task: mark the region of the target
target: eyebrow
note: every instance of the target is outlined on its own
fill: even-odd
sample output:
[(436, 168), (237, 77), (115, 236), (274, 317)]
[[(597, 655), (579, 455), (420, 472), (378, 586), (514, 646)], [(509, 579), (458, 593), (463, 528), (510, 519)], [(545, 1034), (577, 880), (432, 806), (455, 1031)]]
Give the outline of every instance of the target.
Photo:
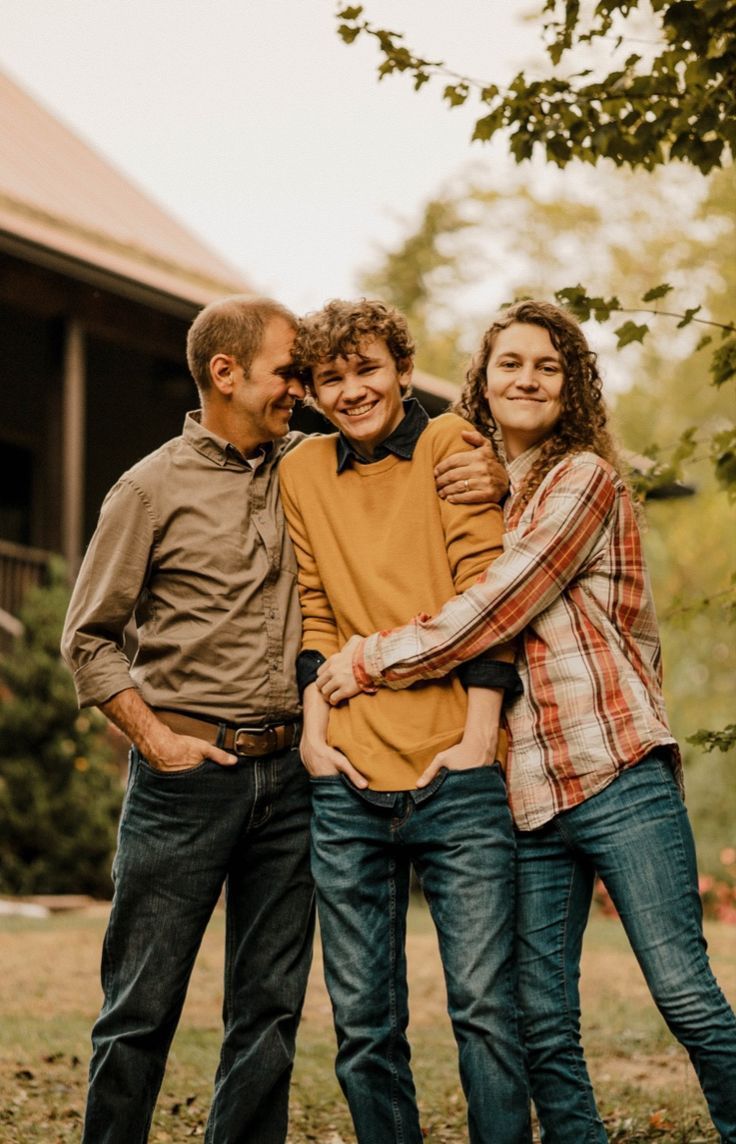
[[(533, 360), (537, 363), (551, 362), (555, 364), (561, 364), (562, 360), (561, 356), (557, 354), (552, 355), (546, 354)], [(520, 358), (521, 354), (517, 351), (513, 350), (507, 350), (498, 354), (499, 358), (509, 357)]]
[(336, 368), (335, 362), (334, 360), (327, 364), (318, 365), (312, 368), (312, 375), (315, 380), (324, 378), (335, 372)]

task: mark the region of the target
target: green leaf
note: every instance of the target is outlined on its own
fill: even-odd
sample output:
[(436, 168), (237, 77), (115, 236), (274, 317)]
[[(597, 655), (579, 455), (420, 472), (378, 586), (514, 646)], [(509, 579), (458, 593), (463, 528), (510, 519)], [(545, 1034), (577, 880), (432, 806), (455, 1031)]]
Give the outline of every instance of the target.
[(692, 456), (698, 444), (697, 437), (698, 430), (696, 426), (690, 426), (682, 433), (679, 441), (672, 455), (671, 461), (672, 465), (676, 468), (684, 461)]
[(707, 754), (717, 749), (722, 752), (728, 752), (736, 742), (736, 724), (728, 724), (720, 731), (699, 730), (686, 740), (694, 745), (703, 747)]
[(337, 13), (337, 18), (339, 19), (351, 21), (358, 19), (363, 12), (363, 5), (348, 7)]
[(646, 303), (658, 300), (664, 297), (674, 289), (671, 285), (664, 283), (647, 291), (642, 298), (642, 301)]
[(343, 24), (338, 27), (338, 33), (346, 44), (351, 44), (360, 34), (362, 29), (358, 27), (350, 27), (349, 25)]
[(498, 109), (481, 118), (476, 122), (472, 137), (473, 141), (477, 140), (483, 142), (489, 141), (496, 132), (503, 124), (502, 112)]
[(443, 94), (443, 98), (449, 103), (451, 107), (459, 106), (465, 103), (468, 97), (468, 85), (460, 83), (453, 85), (447, 85), (444, 89)]
[(702, 305), (697, 305), (699, 306), (690, 309), (686, 309), (685, 313), (681, 319), (677, 324), (677, 329), (683, 328), (691, 323), (695, 315), (702, 309)]
[(649, 330), (648, 324), (637, 324), (630, 319), (614, 331), (617, 337), (617, 349), (620, 349), (631, 343), (637, 342), (641, 343)]
[(711, 362), (710, 369), (714, 386), (719, 387), (736, 375), (736, 338), (730, 337), (715, 350)]
[(713, 339), (711, 335), (705, 333), (699, 340), (695, 348), (696, 352), (702, 349), (711, 344)]
[(732, 426), (715, 434), (711, 442), (711, 458), (714, 464), (715, 474), (719, 483), (729, 495), (729, 499), (736, 499), (736, 426)]

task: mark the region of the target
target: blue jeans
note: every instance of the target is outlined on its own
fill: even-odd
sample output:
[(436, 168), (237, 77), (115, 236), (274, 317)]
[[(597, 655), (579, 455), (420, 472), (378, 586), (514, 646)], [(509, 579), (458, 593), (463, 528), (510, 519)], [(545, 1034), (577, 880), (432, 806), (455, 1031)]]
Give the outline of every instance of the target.
[(726, 1144), (736, 1144), (736, 1020), (713, 975), (707, 957), (692, 835), (685, 808), (667, 762), (655, 752), (617, 777), (604, 791), (557, 817), (538, 831), (518, 834), (518, 952), (521, 1006), (532, 1093), (540, 1123), (542, 1140), (550, 1144), (605, 1144), (607, 1137), (598, 1113), (580, 1042), (580, 1005), (578, 985), (581, 948), (596, 874), (603, 878), (655, 1001), (674, 1036), (686, 1047), (697, 1073), (714, 1123)]
[(438, 934), (448, 996), (448, 1007), (459, 1051), (460, 1073), (467, 1100), (470, 1140), (479, 1144), (520, 1144), (531, 1139), (529, 1101), (519, 1034), (513, 955), (514, 933), (514, 839), (503, 779), (497, 766), (448, 773), (432, 797), (416, 800), (409, 791), (397, 794), (392, 807), (372, 806), (338, 777), (312, 779), (313, 810), (312, 867), (316, 882), (327, 986), (332, 1000), (338, 1044), (336, 1071), (349, 1105), (359, 1144), (422, 1144), (407, 1037), (408, 1012), (405, 943), (411, 864), (419, 875)]
[(207, 760), (187, 772), (156, 772), (134, 749), (113, 872), (115, 892), (102, 958), (103, 1007), (92, 1033), (93, 1049), (84, 1137), (85, 1144), (141, 1144), (146, 1141), (166, 1062), (201, 939), (224, 883), (227, 895), (224, 1000), (224, 1037), (206, 1138), (213, 1144), (283, 1144), (287, 1132), (288, 1096), (296, 1033), (310, 964), (313, 926), (313, 887), (309, 870), (309, 786), (296, 750), (225, 768)]

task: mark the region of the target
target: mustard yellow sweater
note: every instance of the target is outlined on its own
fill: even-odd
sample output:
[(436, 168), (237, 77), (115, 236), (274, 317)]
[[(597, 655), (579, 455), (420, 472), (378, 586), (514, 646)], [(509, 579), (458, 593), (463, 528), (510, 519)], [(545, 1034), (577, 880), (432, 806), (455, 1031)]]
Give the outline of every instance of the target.
[[(370, 464), (354, 464), (337, 474), (336, 435), (306, 439), (282, 460), (280, 470), (282, 501), (297, 558), (299, 590), (303, 619), (303, 650), (316, 650), (329, 657), (353, 634), (365, 635), (402, 624), (418, 613), (434, 614), (450, 597), (465, 590), (502, 551), (502, 513), (497, 506), (448, 504), (435, 494), (433, 467), (447, 455), (468, 448), (459, 434), (470, 425), (454, 414), (445, 414), (430, 422), (419, 438), (411, 461), (392, 455)], [(376, 695), (360, 695), (330, 712), (328, 742), (347, 756), (375, 790), (409, 790), (437, 752), (460, 741), (465, 723), (466, 693), (454, 673), (445, 679), (423, 683), (406, 690), (379, 689)], [(496, 658), (513, 659), (511, 649)]]

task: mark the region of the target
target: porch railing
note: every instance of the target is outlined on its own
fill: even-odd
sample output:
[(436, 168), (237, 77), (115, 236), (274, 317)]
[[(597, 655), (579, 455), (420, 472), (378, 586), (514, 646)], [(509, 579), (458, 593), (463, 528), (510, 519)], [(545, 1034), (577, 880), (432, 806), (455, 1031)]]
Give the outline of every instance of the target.
[(24, 595), (28, 588), (44, 582), (48, 562), (52, 554), (43, 550), (31, 548), (0, 539), (0, 610), (17, 617)]

